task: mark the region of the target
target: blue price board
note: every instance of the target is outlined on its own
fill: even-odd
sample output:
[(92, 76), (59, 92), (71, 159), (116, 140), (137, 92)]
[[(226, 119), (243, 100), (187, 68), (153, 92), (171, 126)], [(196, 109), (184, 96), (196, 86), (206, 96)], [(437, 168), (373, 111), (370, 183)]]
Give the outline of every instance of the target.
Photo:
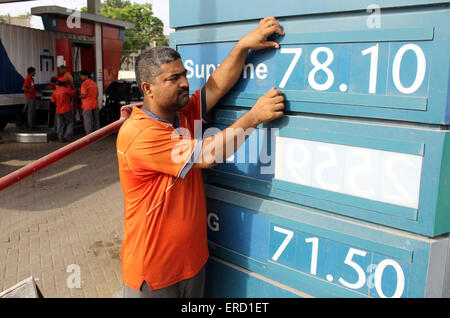
[[(312, 207), (430, 236), (436, 236), (450, 232), (450, 217), (447, 212), (450, 207), (448, 181), (450, 175), (449, 164), (450, 140), (449, 132), (437, 128), (406, 125), (388, 125), (380, 123), (302, 116), (286, 116), (269, 126), (261, 126), (253, 132), (236, 154), (230, 155), (226, 161), (205, 172), (209, 181), (215, 183)], [(218, 109), (212, 119), (213, 126), (222, 128), (236, 120), (244, 112)]]
[[(208, 125), (204, 127), (204, 138), (232, 124), (266, 92), (275, 86), (285, 95), (285, 117), (245, 132), (248, 138), (236, 153), (227, 153), (225, 162), (203, 171), (208, 210), (208, 235), (211, 254), (207, 275), (211, 283), (223, 289), (209, 288), (208, 294), (214, 297), (365, 297), (397, 298), (418, 297), (448, 297), (450, 210), (450, 102), (450, 10), (447, 2), (436, 0), (384, 0), (377, 3), (355, 0), (342, 1), (320, 0), (305, 5), (301, 1), (281, 0), (276, 2), (269, 0), (225, 1), (171, 0), (171, 26), (177, 30), (170, 37), (170, 46), (180, 52), (192, 92), (204, 85), (242, 36), (252, 31), (263, 16), (276, 16), (284, 31), (284, 37), (274, 34), (269, 38), (281, 44), (279, 49), (250, 50), (237, 83), (219, 102)], [(185, 14), (185, 7), (190, 7), (190, 15)]]
[(319, 211), (296, 206), (289, 206), (281, 202), (248, 195), (214, 186), (207, 185), (208, 201), (208, 233), (212, 255), (314, 296), (325, 297), (372, 297), (393, 298), (416, 297), (440, 297), (447, 293), (447, 287), (442, 283), (448, 270), (446, 266), (449, 238), (445, 236), (435, 239), (430, 239), (408, 233), (380, 227), (344, 218), (332, 218)]
[[(352, 16), (332, 19), (321, 18), (310, 22), (307, 27), (303, 21), (281, 21), (281, 25), (285, 26), (285, 36), (276, 38), (281, 47), (277, 50), (271, 49), (250, 52), (243, 68), (240, 80), (232, 90), (220, 103), (227, 105), (251, 107), (260, 96), (274, 86), (282, 90), (286, 98), (286, 111), (388, 119), (425, 123), (450, 124), (450, 107), (448, 103), (450, 63), (447, 55), (450, 50), (449, 33), (450, 10), (445, 9), (416, 12), (410, 16), (390, 14), (383, 17), (386, 24), (389, 20), (389, 28), (370, 29), (358, 23), (351, 27)], [(200, 36), (197, 30), (185, 30), (175, 33), (171, 43), (181, 54), (192, 90), (201, 87), (230, 51), (236, 42), (225, 36), (227, 27), (207, 26)], [(418, 18), (421, 22), (420, 26), (410, 28)], [(345, 31), (335, 31), (342, 25), (346, 27)], [(230, 33), (234, 36), (237, 32), (235, 27)], [(322, 30), (315, 32), (306, 32), (318, 28)]]
[[(258, 52), (251, 52), (243, 68), (241, 80), (232, 90), (233, 96), (255, 98), (251, 93), (262, 94), (274, 86), (287, 91), (288, 100), (300, 98), (302, 92), (333, 92), (342, 94), (333, 96), (344, 101), (345, 94), (373, 94), (368, 96), (383, 100), (378, 96), (415, 96), (424, 97), (428, 96), (430, 60), (425, 56), (431, 56), (432, 42), (389, 42), (379, 43), (368, 42), (353, 44), (285, 45), (279, 50), (268, 49)], [(209, 77), (227, 55), (235, 43), (226, 42), (197, 45), (179, 46), (180, 53), (185, 59), (184, 63), (190, 83), (194, 88), (200, 87)], [(410, 105), (419, 110), (426, 110), (426, 102), (423, 107)], [(415, 99), (416, 103), (425, 99)], [(397, 107), (395, 104), (388, 107)]]

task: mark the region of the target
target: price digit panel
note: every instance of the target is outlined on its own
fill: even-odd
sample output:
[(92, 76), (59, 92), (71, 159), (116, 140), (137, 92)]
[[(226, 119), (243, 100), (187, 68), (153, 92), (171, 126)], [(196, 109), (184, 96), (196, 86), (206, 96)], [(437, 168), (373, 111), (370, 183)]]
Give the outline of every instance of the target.
[[(438, 9), (407, 15), (390, 13), (383, 16), (386, 27), (370, 30), (365, 24), (361, 24), (359, 15), (330, 19), (320, 18), (309, 22), (289, 20), (281, 22), (286, 36), (276, 38), (281, 47), (277, 50), (251, 51), (243, 68), (240, 81), (221, 102), (226, 105), (251, 107), (257, 98), (274, 86), (282, 90), (286, 98), (287, 111), (388, 119), (437, 124), (450, 124), (450, 114), (448, 95), (450, 64), (447, 54), (450, 50), (449, 33), (450, 14), (448, 9)], [(217, 30), (210, 26), (200, 36), (197, 30), (178, 32), (171, 41), (181, 54), (192, 90), (201, 87), (230, 51), (236, 42), (222, 42), (217, 34), (226, 34), (226, 26)], [(418, 19), (422, 20), (420, 26), (411, 28)], [(230, 37), (237, 32), (230, 27)], [(344, 31), (335, 31), (338, 27), (345, 27)], [(306, 30), (321, 30), (311, 33)], [(297, 33), (303, 29), (306, 33)]]
[[(449, 160), (450, 146), (449, 132), (438, 128), (407, 125), (390, 125), (380, 122), (370, 122), (303, 116), (286, 116), (272, 125), (258, 127), (236, 153), (229, 156), (225, 162), (206, 172), (207, 177), (212, 182), (312, 207), (430, 236), (441, 235), (450, 231), (450, 216), (447, 212), (450, 207), (448, 180), (450, 176)], [(214, 128), (222, 129), (237, 119), (243, 112), (227, 110), (217, 110), (212, 120)], [(210, 129), (205, 129), (206, 136)]]
[[(210, 241), (211, 253), (217, 257), (311, 295), (321, 297), (370, 297), (393, 298), (416, 297), (443, 297), (447, 290), (442, 282), (448, 270), (446, 264), (449, 245), (449, 237), (443, 237), (432, 239), (399, 231), (385, 229), (343, 218), (330, 218), (319, 211), (293, 206), (288, 206), (280, 202), (263, 199), (208, 185), (208, 236)], [(430, 272), (431, 268), (438, 269)]]

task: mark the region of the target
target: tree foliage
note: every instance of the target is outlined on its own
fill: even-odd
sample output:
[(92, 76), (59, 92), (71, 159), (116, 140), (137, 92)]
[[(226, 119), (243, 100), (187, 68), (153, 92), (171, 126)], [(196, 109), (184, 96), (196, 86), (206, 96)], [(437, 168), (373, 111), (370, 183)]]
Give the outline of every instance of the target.
[[(142, 4), (132, 3), (128, 0), (106, 0), (101, 7), (101, 15), (110, 18), (130, 22), (135, 24), (134, 29), (126, 29), (123, 43), (122, 58), (122, 62), (131, 54), (147, 48), (152, 44), (161, 45), (168, 45), (168, 41), (163, 34), (163, 22), (158, 18), (153, 16), (152, 6), (150, 3)], [(85, 7), (81, 11), (87, 11)]]

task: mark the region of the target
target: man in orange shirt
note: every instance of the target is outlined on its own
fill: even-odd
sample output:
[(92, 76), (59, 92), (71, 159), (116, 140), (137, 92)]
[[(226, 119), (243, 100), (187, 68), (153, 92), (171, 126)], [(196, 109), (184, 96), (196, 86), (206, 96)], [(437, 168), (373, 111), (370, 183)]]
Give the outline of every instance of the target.
[(29, 67), (27, 70), (27, 76), (22, 87), (22, 89), (24, 92), (26, 100), (25, 108), (24, 109), (27, 113), (27, 124), (29, 130), (35, 130), (36, 112), (36, 91), (33, 78), (36, 73), (35, 67)]
[(80, 73), (82, 81), (81, 85), (80, 96), (82, 100), (82, 110), (83, 122), (86, 134), (89, 134), (96, 130), (100, 128), (99, 120), (98, 99), (98, 88), (96, 83), (88, 77), (90, 76), (89, 71), (83, 70)]
[(72, 107), (70, 101), (70, 97), (72, 93), (66, 86), (66, 82), (60, 80), (57, 87), (52, 94), (51, 101), (52, 102), (56, 103), (56, 112), (57, 134), (58, 138), (60, 142), (67, 142), (72, 140), (73, 136), (73, 127), (74, 123), (72, 111)]
[(67, 87), (71, 90), (75, 89), (74, 88), (74, 84), (73, 77), (67, 70), (66, 66), (65, 65), (61, 65), (60, 64), (59, 69), (61, 75), (59, 76), (63, 77)]
[[(69, 71), (67, 69), (65, 65), (61, 65), (60, 64), (59, 69), (60, 76), (57, 81), (64, 80), (66, 84), (66, 87), (73, 93), (70, 97), (72, 108), (72, 112), (74, 116), (79, 109), (78, 106), (78, 102), (77, 95), (74, 88), (74, 81), (73, 77)], [(77, 119), (77, 123), (79, 120), (81, 119)]]
[(281, 92), (273, 88), (260, 98), (252, 108), (227, 129), (206, 139), (194, 139), (198, 123), (234, 85), (240, 77), (249, 49), (280, 48), (276, 42), (268, 41), (267, 37), (273, 33), (284, 34), (276, 18), (263, 18), (255, 30), (243, 37), (209, 78), (205, 86), (189, 97), (189, 84), (186, 77), (186, 70), (177, 51), (166, 47), (156, 47), (143, 52), (138, 58), (136, 64), (136, 79), (144, 97), (143, 105), (133, 107), (130, 116), (121, 127), (117, 139), (117, 150), (120, 180), (124, 196), (124, 237), (122, 247), (122, 271), (124, 282), (124, 297), (203, 297), (205, 271), (204, 267), (209, 255), (207, 243), (206, 203), (201, 172), (201, 168), (208, 168), (226, 159), (226, 151), (218, 151), (231, 148), (236, 151), (246, 138), (240, 138), (245, 130), (254, 128), (261, 123), (282, 117), (284, 107), (284, 99)]

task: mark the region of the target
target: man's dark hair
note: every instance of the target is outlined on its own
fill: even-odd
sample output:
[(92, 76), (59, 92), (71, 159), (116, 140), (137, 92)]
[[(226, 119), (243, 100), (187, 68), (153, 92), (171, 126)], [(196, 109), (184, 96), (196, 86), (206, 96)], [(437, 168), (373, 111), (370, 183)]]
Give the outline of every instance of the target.
[(166, 64), (181, 58), (180, 54), (175, 50), (171, 48), (163, 46), (155, 47), (146, 50), (139, 55), (136, 61), (135, 72), (136, 81), (139, 88), (141, 89), (142, 82), (148, 82), (153, 83), (154, 79), (161, 73), (161, 65)]
[(29, 67), (27, 70), (27, 74), (30, 74), (35, 71), (35, 68), (33, 67)]
[(89, 79), (90, 77), (90, 72), (86, 70), (82, 70), (80, 73), (80, 75), (83, 75), (88, 77)]

